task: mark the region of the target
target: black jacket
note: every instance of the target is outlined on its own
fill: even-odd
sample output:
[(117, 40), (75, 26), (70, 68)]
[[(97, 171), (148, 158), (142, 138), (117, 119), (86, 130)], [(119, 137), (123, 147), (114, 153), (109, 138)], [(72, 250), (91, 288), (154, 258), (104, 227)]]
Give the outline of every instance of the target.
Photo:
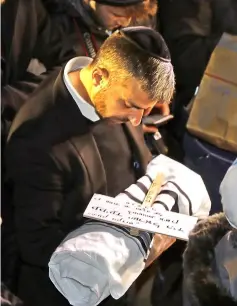
[[(138, 178), (144, 174), (150, 155), (143, 138), (143, 134), (140, 128), (135, 128), (128, 124), (109, 127), (103, 120), (98, 130), (97, 123), (93, 124), (81, 115), (77, 105), (68, 92), (63, 81), (61, 72), (55, 82), (47, 84), (42, 91), (21, 108), (12, 125), (10, 132), (10, 139), (6, 150), (8, 177), (12, 180), (14, 188), (14, 202), (17, 238), (20, 249), (20, 255), (23, 263), (19, 281), (19, 297), (34, 306), (41, 305), (67, 305), (62, 297), (53, 286), (48, 277), (48, 264), (51, 254), (68, 233), (83, 223), (82, 215), (93, 194), (100, 193), (114, 196), (136, 180), (133, 164), (133, 154), (140, 166), (136, 173)], [(113, 171), (117, 166), (124, 167), (124, 173)], [(121, 144), (118, 139), (121, 136), (128, 140)], [(123, 156), (124, 148), (127, 148), (127, 156)], [(109, 164), (114, 164), (113, 168), (106, 170)], [(113, 191), (109, 191), (109, 186), (116, 186)], [(107, 137), (113, 138), (108, 146)]]
[[(106, 39), (109, 35), (105, 28), (100, 24), (95, 13), (88, 4), (81, 0), (75, 2), (77, 6), (75, 9), (68, 1), (67, 4), (67, 14), (60, 13), (53, 16), (54, 21), (60, 24), (65, 30), (66, 36), (63, 42), (63, 53), (73, 52), (74, 56), (85, 56), (94, 57), (102, 44)], [(88, 46), (87, 40), (91, 46), (92, 44), (93, 53)]]
[(1, 6), (1, 31), (2, 35), (1, 40), (1, 72), (2, 76), (1, 81), (2, 119), (11, 122), (15, 114), (30, 94), (37, 88), (39, 84), (47, 75), (36, 76), (26, 71), (32, 58), (35, 58), (45, 65), (46, 69), (49, 70), (58, 65), (62, 64), (74, 54), (70, 53), (64, 53), (62, 46), (63, 37), (66, 30), (59, 24), (52, 21), (46, 11), (40, 0), (7, 0)]

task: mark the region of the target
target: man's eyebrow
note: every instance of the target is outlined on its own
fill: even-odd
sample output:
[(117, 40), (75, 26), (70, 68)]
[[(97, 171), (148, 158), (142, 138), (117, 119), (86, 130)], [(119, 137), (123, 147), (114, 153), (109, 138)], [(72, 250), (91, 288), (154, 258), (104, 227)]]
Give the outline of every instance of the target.
[(120, 13), (120, 14), (116, 12), (117, 13), (113, 12), (113, 15), (117, 17), (124, 17), (124, 14)]
[(132, 108), (135, 108), (140, 110), (144, 110), (144, 108), (142, 108), (135, 104), (133, 101), (129, 100), (128, 101), (128, 102)]

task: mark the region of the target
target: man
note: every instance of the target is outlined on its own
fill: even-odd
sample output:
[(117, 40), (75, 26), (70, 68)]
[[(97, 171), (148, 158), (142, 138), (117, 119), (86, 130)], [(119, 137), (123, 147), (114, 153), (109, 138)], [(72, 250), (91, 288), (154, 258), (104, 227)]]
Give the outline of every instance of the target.
[(11, 127), (7, 152), (7, 166), (9, 178), (13, 181), (16, 228), (22, 263), (21, 273), (19, 279), (19, 297), (31, 305), (68, 305), (49, 281), (47, 268), (50, 257), (55, 249), (68, 233), (83, 223), (82, 215), (89, 201), (94, 193), (101, 193), (114, 197), (144, 174), (147, 164), (151, 157), (144, 141), (142, 132), (139, 125), (143, 116), (147, 114), (158, 101), (170, 101), (174, 88), (174, 76), (168, 50), (164, 41), (158, 33), (146, 27), (133, 27), (116, 32), (105, 41), (94, 60), (84, 57), (74, 58), (62, 69), (55, 82), (49, 83), (20, 110)]

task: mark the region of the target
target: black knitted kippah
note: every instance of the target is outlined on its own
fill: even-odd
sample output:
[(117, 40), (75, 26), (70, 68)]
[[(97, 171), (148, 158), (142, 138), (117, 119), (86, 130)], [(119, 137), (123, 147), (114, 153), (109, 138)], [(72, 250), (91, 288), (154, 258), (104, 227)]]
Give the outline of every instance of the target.
[(121, 29), (117, 32), (134, 45), (138, 48), (152, 57), (156, 58), (163, 61), (168, 62), (170, 61), (170, 54), (167, 46), (162, 36), (156, 31), (148, 27), (141, 26), (137, 26), (135, 27), (129, 27)]

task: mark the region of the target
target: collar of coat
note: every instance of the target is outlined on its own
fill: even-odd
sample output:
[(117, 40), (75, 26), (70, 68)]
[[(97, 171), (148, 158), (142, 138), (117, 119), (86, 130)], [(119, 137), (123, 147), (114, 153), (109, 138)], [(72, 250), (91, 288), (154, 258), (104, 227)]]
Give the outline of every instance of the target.
[(186, 251), (184, 253), (184, 291), (188, 298), (189, 305), (202, 306), (231, 306), (237, 305), (237, 303), (221, 284), (219, 279), (215, 272), (215, 248), (218, 243), (226, 233), (232, 230), (232, 228), (225, 217), (223, 213), (222, 213), (211, 216), (206, 220), (199, 222), (191, 233)]

